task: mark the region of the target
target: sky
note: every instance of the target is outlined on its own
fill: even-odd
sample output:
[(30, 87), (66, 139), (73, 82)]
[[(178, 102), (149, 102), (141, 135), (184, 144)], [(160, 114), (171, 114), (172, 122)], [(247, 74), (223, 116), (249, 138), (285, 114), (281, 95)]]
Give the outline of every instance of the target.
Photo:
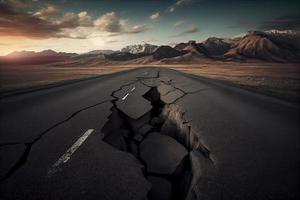
[(186, 42), (190, 40), (202, 41), (210, 37), (233, 37), (251, 30), (269, 30), (274, 29), (300, 31), (300, 4), (298, 0), (175, 0), (54, 0), (0, 0), (0, 55), (5, 55), (11, 52), (24, 50), (37, 51), (48, 49), (58, 51), (82, 53), (98, 49), (107, 49), (118, 50), (127, 45), (146, 43), (161, 45), (173, 45), (180, 42)]

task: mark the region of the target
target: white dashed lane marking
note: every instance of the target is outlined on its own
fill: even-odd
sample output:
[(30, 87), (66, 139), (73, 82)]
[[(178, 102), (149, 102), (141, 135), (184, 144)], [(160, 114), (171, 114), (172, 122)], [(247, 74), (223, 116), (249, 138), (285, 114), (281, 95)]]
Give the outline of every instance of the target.
[(71, 147), (54, 163), (49, 171), (48, 170), (48, 175), (51, 175), (57, 172), (58, 171), (61, 164), (65, 164), (69, 160), (72, 155), (84, 142), (90, 135), (94, 130), (95, 129), (88, 129)]
[(128, 93), (121, 99), (124, 100), (129, 96), (129, 93)]
[[(124, 101), (130, 94), (131, 93), (127, 93), (122, 99)], [(135, 90), (135, 86), (129, 91), (133, 92)]]

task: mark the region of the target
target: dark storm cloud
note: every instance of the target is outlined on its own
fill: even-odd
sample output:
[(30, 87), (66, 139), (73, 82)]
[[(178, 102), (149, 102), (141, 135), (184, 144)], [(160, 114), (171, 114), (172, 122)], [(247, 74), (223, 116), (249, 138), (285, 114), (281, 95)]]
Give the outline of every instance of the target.
[(0, 36), (24, 36), (34, 38), (46, 38), (51, 37), (58, 36), (60, 31), (60, 27), (49, 22), (45, 20), (39, 18), (27, 13), (22, 12), (18, 12), (9, 5), (8, 4), (0, 3)]
[(35, 2), (39, 2), (36, 0), (4, 0), (0, 1), (1, 2), (3, 2), (13, 7), (18, 8), (28, 8), (32, 7), (37, 3)]
[(283, 30), (300, 30), (300, 15), (291, 15), (289, 16), (285, 16), (277, 18), (273, 20), (263, 22), (259, 29), (266, 30), (274, 29)]
[(72, 37), (68, 35), (63, 33), (63, 28), (75, 28), (81, 25), (79, 21), (83, 18), (73, 13), (66, 13), (62, 18), (59, 23), (52, 23), (52, 22), (34, 15), (27, 13), (18, 11), (8, 4), (0, 3), (0, 36), (22, 36), (30, 38), (40, 39), (51, 38), (53, 37), (58, 38), (63, 37), (83, 39), (83, 37)]

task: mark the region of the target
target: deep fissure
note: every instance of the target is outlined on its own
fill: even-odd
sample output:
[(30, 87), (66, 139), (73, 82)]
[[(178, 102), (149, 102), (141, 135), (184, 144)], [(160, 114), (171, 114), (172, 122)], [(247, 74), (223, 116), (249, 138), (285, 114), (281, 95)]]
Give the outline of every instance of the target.
[(158, 87), (151, 87), (149, 91), (142, 96), (150, 102), (153, 108), (138, 119), (133, 119), (128, 116), (117, 107), (116, 103), (119, 99), (112, 95), (115, 98), (111, 101), (113, 105), (111, 109), (112, 112), (107, 123), (106, 123), (102, 129), (104, 136), (103, 141), (120, 150), (128, 152), (135, 156), (144, 167), (143, 170), (144, 175), (152, 185), (152, 188), (148, 195), (148, 199), (153, 199), (161, 193), (165, 193), (166, 188), (160, 187), (157, 192), (158, 185), (156, 187), (151, 179), (156, 179), (162, 182), (170, 183), (171, 187), (171, 190), (166, 199), (185, 199), (190, 191), (193, 174), (191, 166), (191, 161), (188, 152), (184, 157), (176, 166), (176, 168), (172, 173), (168, 174), (157, 172), (153, 172), (148, 169), (147, 162), (141, 154), (141, 145), (147, 138), (156, 134), (162, 135), (175, 139), (177, 143), (185, 148), (187, 152), (194, 150), (201, 152), (205, 157), (209, 158), (209, 152), (200, 142), (197, 134), (191, 133), (191, 128), (189, 124), (183, 117), (184, 113), (180, 111), (179, 107), (174, 104), (166, 104), (161, 100), (161, 96), (157, 88)]

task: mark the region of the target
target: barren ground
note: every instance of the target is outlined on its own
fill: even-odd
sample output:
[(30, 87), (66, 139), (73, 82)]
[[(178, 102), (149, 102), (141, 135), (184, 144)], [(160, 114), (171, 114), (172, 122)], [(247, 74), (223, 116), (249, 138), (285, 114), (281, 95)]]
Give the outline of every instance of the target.
[[(300, 81), (300, 64), (268, 63), (259, 62), (247, 63), (229, 62), (215, 61), (213, 62), (204, 62), (200, 64), (186, 65), (160, 65), (158, 66), (172, 68), (183, 72), (220, 80), (227, 81), (238, 85), (242, 87), (258, 90), (261, 92), (265, 93), (292, 101), (299, 101)], [(97, 75), (117, 72), (142, 66), (140, 65), (115, 65), (113, 66), (85, 67), (62, 67), (40, 66), (18, 66), (0, 67), (0, 92), (8, 91), (35, 86), (45, 85), (57, 82), (94, 76)]]

